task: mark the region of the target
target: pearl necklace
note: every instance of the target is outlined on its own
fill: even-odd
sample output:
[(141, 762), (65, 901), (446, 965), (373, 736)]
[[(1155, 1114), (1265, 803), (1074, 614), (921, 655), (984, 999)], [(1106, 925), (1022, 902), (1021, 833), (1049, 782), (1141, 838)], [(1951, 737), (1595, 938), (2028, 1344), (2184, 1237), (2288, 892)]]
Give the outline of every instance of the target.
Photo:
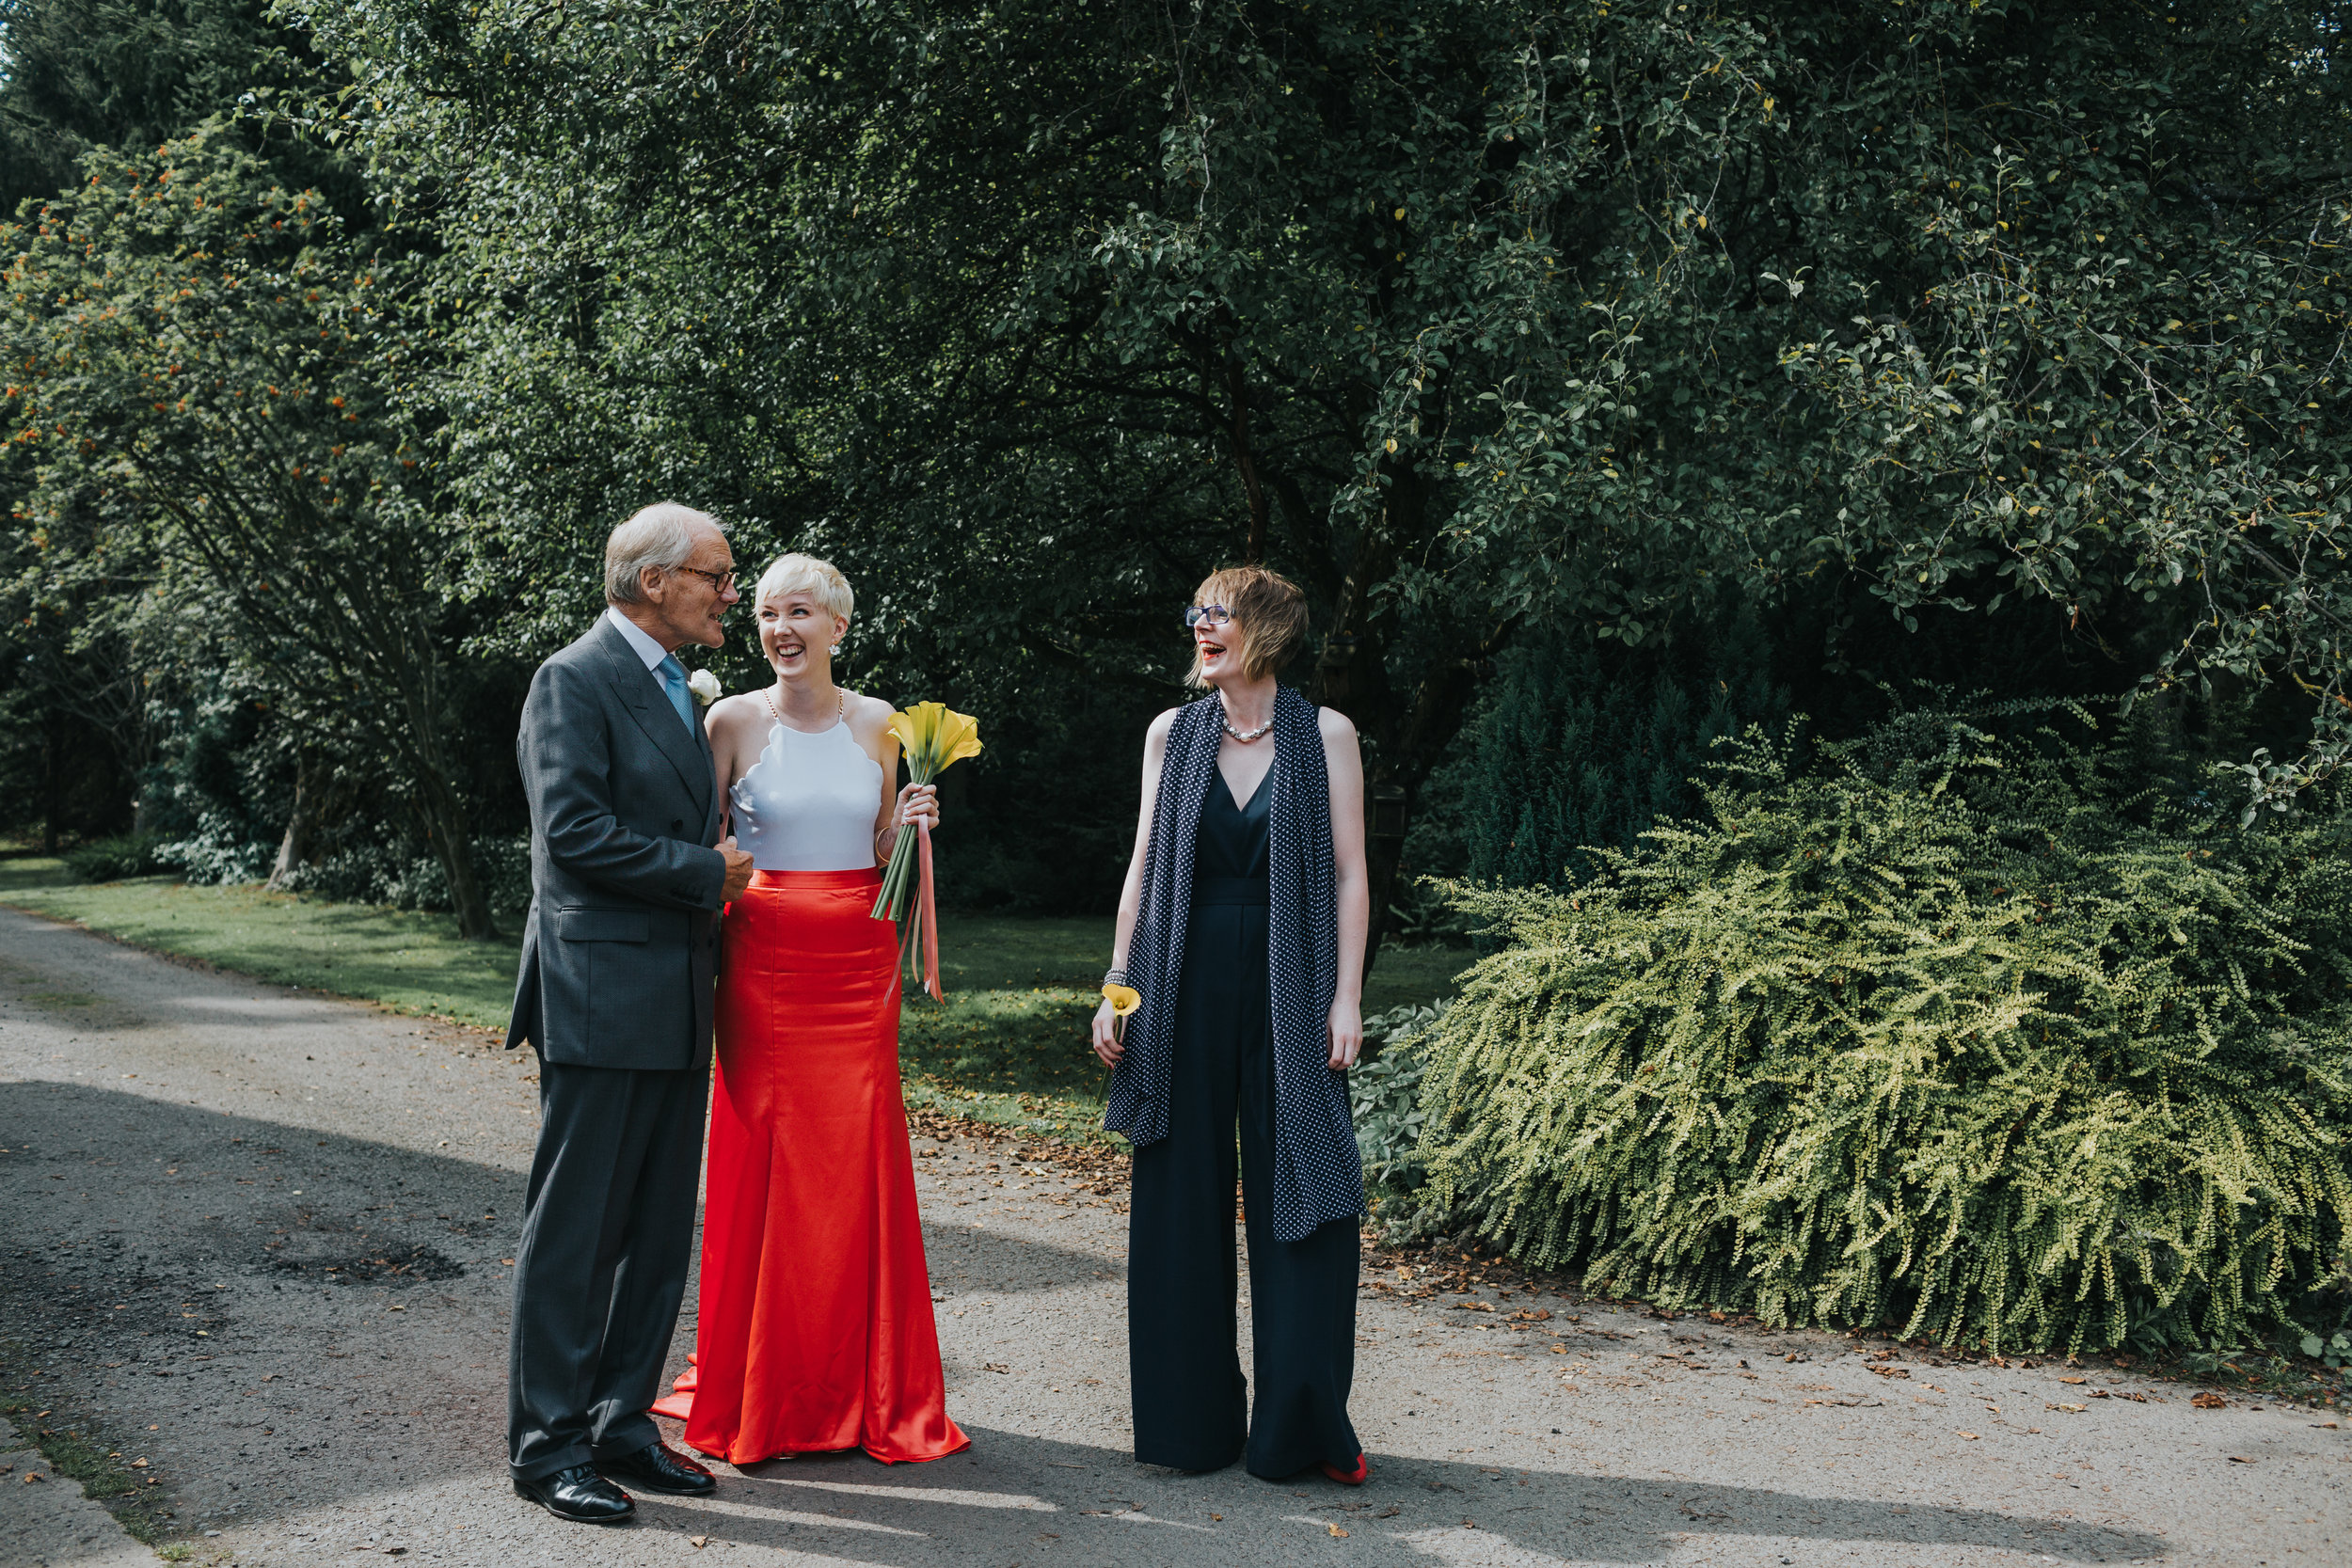
[[(771, 690), (763, 690), (762, 694), (769, 706), (777, 725), (788, 729), (793, 727), (787, 724)], [(836, 713), (836, 726), (841, 722), (846, 714), (846, 693), (836, 687), (837, 705)]]
[(1226, 734), (1238, 742), (1247, 744), (1263, 736), (1274, 728), (1274, 721), (1272, 717), (1263, 724), (1254, 729), (1245, 732), (1235, 727), (1220, 695), (1219, 701), (1222, 726)]

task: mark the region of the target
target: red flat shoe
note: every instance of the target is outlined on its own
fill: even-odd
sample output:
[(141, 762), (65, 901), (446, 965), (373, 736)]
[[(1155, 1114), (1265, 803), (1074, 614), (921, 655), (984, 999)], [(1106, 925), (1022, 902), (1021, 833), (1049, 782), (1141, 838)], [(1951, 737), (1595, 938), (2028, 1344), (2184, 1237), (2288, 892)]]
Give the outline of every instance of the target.
[(1343, 1471), (1328, 1462), (1318, 1462), (1318, 1467), (1322, 1473), (1334, 1481), (1347, 1486), (1359, 1486), (1369, 1478), (1368, 1457), (1360, 1451), (1351, 1471)]

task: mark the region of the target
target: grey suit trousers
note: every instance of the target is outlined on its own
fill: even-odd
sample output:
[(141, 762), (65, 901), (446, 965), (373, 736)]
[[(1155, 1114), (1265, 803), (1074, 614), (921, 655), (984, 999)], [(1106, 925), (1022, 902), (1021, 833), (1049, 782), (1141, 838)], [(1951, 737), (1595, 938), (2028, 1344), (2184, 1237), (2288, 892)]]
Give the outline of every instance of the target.
[(707, 1065), (675, 1070), (584, 1067), (541, 1060), (542, 1130), (530, 1177), (523, 1231), (516, 1257), (509, 1383), (510, 1466), (517, 1479), (535, 1479), (570, 1466), (634, 1451), (660, 1438), (650, 1418), (689, 1269), (708, 1080)]

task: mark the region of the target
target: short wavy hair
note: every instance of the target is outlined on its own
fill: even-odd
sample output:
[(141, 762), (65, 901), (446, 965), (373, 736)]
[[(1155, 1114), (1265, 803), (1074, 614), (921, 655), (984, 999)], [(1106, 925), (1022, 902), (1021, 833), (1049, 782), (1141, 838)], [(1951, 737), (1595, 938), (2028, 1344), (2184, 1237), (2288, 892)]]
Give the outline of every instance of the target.
[[(1194, 605), (1221, 604), (1231, 611), (1241, 633), (1241, 661), (1246, 678), (1256, 680), (1278, 672), (1296, 652), (1305, 640), (1309, 619), (1304, 592), (1291, 580), (1266, 568), (1250, 565), (1222, 569), (1205, 578), (1191, 599)], [(1187, 681), (1195, 687), (1204, 686), (1197, 646)]]
[(679, 504), (665, 501), (644, 507), (612, 531), (605, 546), (605, 597), (613, 605), (636, 604), (644, 600), (640, 573), (647, 566), (675, 574), (692, 555), (696, 525), (705, 525), (723, 534), (726, 527), (714, 516)]

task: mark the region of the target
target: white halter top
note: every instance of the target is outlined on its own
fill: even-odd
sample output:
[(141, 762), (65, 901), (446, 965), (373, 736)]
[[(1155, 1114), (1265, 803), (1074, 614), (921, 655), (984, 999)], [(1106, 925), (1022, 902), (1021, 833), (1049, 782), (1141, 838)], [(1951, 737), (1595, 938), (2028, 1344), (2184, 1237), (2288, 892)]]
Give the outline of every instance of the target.
[(857, 744), (845, 721), (813, 735), (772, 722), (760, 758), (730, 789), (733, 829), (739, 847), (753, 856), (755, 868), (763, 871), (863, 870), (875, 866), (874, 826), (881, 805), (882, 770), (879, 764)]

